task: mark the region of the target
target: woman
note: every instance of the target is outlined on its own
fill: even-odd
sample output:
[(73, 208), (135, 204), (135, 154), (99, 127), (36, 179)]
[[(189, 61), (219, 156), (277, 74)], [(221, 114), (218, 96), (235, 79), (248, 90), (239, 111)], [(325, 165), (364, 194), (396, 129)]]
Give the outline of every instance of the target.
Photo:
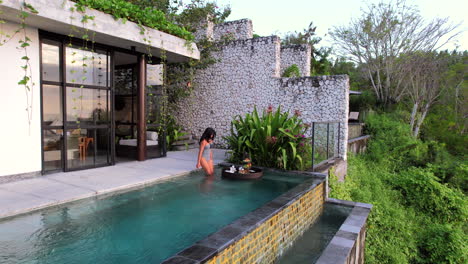
[(214, 174), (214, 170), (213, 157), (212, 152), (210, 148), (210, 144), (214, 141), (216, 134), (215, 130), (212, 128), (206, 128), (205, 132), (203, 134), (200, 139), (199, 144), (200, 144), (197, 163), (196, 168), (198, 168), (202, 167), (207, 175), (209, 176), (213, 176)]

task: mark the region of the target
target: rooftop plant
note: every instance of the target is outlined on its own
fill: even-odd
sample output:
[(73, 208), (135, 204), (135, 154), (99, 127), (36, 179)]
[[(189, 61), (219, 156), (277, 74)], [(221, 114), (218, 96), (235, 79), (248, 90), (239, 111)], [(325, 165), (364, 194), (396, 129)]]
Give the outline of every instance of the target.
[(136, 23), (180, 37), (186, 40), (193, 40), (193, 35), (184, 28), (174, 24), (168, 21), (164, 12), (150, 7), (142, 8), (139, 6), (128, 2), (124, 0), (70, 0), (76, 3), (78, 11), (85, 11), (85, 7), (95, 9), (111, 15), (116, 19), (120, 19), (124, 22), (128, 20)]

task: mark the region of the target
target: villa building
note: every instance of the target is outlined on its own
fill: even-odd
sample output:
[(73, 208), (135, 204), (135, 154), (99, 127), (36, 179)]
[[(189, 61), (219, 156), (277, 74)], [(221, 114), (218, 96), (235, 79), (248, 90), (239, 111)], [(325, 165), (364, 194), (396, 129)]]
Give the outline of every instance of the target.
[[(38, 13), (30, 13), (25, 22), (25, 29), (15, 33), (21, 26), (21, 20), (18, 16), (24, 10), (23, 1), (5, 0), (0, 5), (0, 18), (6, 22), (2, 26), (0, 77), (3, 95), (0, 99), (0, 114), (4, 129), (0, 133), (4, 140), (0, 154), (0, 179), (10, 176), (29, 177), (53, 171), (67, 171), (115, 164), (117, 152), (115, 138), (120, 132), (128, 138), (134, 138), (122, 152), (133, 154), (135, 159), (143, 160), (148, 156), (160, 156), (165, 154), (164, 144), (159, 143), (161, 135), (147, 133), (145, 106), (147, 95), (158, 91), (147, 91), (147, 82), (157, 88), (160, 83), (157, 65), (147, 65), (148, 54), (152, 55), (152, 64), (158, 64), (162, 51), (169, 62), (180, 62), (199, 58), (199, 52), (195, 44), (187, 45), (184, 39), (156, 30), (145, 27), (142, 35), (142, 28), (135, 23), (116, 20), (110, 15), (91, 9), (81, 12), (74, 11), (75, 3), (70, 1), (33, 0), (27, 1)], [(27, 87), (17, 84), (25, 76), (23, 55), (29, 58), (26, 75), (30, 80)], [(19, 48), (26, 35), (30, 40), (26, 49)], [(93, 21), (83, 22), (83, 16), (94, 17)], [(89, 42), (76, 38), (88, 34)]]
[[(124, 22), (102, 12), (87, 8), (85, 12), (77, 12), (73, 1), (31, 0), (27, 2), (39, 12), (30, 13), (25, 22), (26, 28), (15, 33), (21, 27), (22, 19), (18, 16), (25, 8), (22, 1), (4, 0), (0, 5), (0, 18), (6, 22), (2, 26), (0, 77), (3, 95), (0, 99), (0, 114), (3, 125), (0, 135), (3, 140), (0, 156), (0, 182), (16, 177), (25, 178), (58, 171), (71, 171), (113, 165), (118, 161), (118, 156), (141, 160), (166, 155), (165, 137), (158, 123), (149, 116), (159, 111), (158, 96), (161, 92), (161, 57), (165, 57), (168, 64), (201, 58), (196, 45), (181, 38), (128, 21)], [(207, 38), (216, 41), (227, 35), (232, 39), (212, 55), (220, 61), (197, 73), (193, 95), (178, 102), (177, 112), (171, 113), (184, 128), (198, 138), (205, 128), (211, 126), (217, 130), (220, 146), (224, 144), (222, 137), (229, 133), (231, 120), (236, 116), (253, 110), (279, 106), (291, 112), (299, 110), (305, 123), (313, 124), (316, 128), (309, 131), (317, 137), (325, 134), (333, 136), (314, 142), (326, 144), (326, 157), (346, 158), (349, 81), (348, 76), (326, 76), (310, 77), (311, 47), (306, 45), (282, 46), (278, 36), (253, 38), (252, 20), (244, 19), (217, 25), (209, 24), (194, 35), (198, 38)], [(303, 77), (281, 78), (282, 71), (294, 64), (298, 65)], [(21, 81), (25, 76), (30, 79), (22, 86)], [(86, 17), (93, 17), (93, 21), (86, 21)], [(25, 39), (28, 45), (20, 47)], [(28, 66), (25, 73), (25, 61)]]

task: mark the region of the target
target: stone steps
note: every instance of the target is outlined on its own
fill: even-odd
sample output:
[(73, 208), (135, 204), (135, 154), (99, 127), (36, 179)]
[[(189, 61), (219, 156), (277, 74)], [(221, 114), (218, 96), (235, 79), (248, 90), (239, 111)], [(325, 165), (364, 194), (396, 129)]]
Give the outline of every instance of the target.
[(173, 146), (173, 150), (178, 151), (183, 151), (191, 149), (195, 149), (199, 147), (197, 145), (193, 145), (193, 144), (191, 145), (186, 145), (188, 146), (183, 145)]
[(186, 133), (187, 134), (181, 137), (179, 137), (179, 140), (192, 140), (193, 138), (192, 134), (191, 133), (186, 131), (182, 131), (182, 133)]
[(187, 145), (185, 144), (190, 145), (199, 143), (195, 140), (179, 140), (172, 143), (173, 146)]

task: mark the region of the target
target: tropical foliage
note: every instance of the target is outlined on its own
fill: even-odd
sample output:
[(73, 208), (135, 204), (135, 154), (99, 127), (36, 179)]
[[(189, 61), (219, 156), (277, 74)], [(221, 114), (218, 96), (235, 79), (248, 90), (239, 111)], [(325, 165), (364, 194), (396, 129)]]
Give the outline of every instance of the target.
[[(166, 118), (165, 122), (166, 126), (166, 138), (165, 136), (167, 148), (169, 150), (173, 150), (174, 146), (173, 147), (174, 142), (175, 142), (179, 140), (183, 137), (187, 135), (187, 132), (184, 132), (182, 126), (179, 125), (173, 116), (168, 115)], [(157, 132), (160, 133), (164, 133), (163, 129), (162, 127), (158, 127)], [(160, 123), (162, 121), (158, 120), (154, 122), (156, 123)]]
[(282, 112), (279, 106), (275, 112), (271, 106), (260, 116), (256, 108), (251, 113), (247, 113), (244, 117), (238, 116), (231, 122), (231, 135), (224, 138), (227, 142), (230, 150), (232, 151), (231, 162), (238, 163), (247, 155), (252, 159), (253, 164), (261, 166), (285, 169), (304, 169), (304, 160), (306, 156), (310, 157), (308, 150), (310, 147), (310, 141), (304, 136), (308, 129), (309, 125), (303, 123), (299, 117), (300, 113), (297, 110), (293, 116), (288, 112)]
[(466, 184), (468, 164), (464, 155), (456, 156), (449, 153), (443, 143), (431, 140), (425, 141), (412, 137), (410, 127), (406, 120), (410, 117), (410, 112), (397, 109), (390, 113), (370, 114), (366, 120), (367, 133), (371, 135), (367, 153), (359, 156), (350, 156), (348, 160), (348, 174), (345, 182), (339, 182), (333, 175), (330, 180), (330, 197), (374, 204), (368, 220), (366, 246), (366, 263), (465, 263), (468, 259), (467, 240), (465, 232), (468, 215), (468, 205), (466, 201)]

